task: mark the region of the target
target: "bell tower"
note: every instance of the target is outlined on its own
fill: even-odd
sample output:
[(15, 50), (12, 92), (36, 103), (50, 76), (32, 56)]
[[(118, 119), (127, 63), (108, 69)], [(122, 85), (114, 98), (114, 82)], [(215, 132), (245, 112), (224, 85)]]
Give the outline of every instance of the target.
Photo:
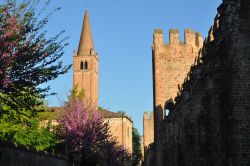
[(85, 12), (82, 29), (79, 45), (78, 48), (78, 52), (74, 51), (73, 60), (73, 88), (77, 87), (78, 91), (84, 91), (85, 97), (88, 101), (90, 101), (93, 105), (94, 106), (98, 107), (98, 61), (99, 63), (98, 55), (94, 48), (94, 44), (92, 36), (91, 28), (87, 9), (86, 8)]

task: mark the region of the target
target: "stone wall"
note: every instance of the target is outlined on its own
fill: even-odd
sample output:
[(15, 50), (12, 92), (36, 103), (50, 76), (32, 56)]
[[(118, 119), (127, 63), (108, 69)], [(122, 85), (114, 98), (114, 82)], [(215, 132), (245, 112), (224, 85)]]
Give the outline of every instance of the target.
[(212, 27), (209, 32), (208, 38), (204, 41), (204, 46), (199, 56), (192, 67), (175, 100), (175, 104), (166, 118), (159, 125), (158, 135), (155, 146), (157, 146), (154, 152), (159, 160), (156, 166), (240, 166), (246, 166), (250, 165), (250, 43), (250, 0), (224, 0), (218, 9), (218, 14)]
[(28, 150), (24, 148), (20, 147), (7, 143), (0, 143), (0, 165), (3, 166), (69, 166), (70, 164), (65, 159), (46, 154)]

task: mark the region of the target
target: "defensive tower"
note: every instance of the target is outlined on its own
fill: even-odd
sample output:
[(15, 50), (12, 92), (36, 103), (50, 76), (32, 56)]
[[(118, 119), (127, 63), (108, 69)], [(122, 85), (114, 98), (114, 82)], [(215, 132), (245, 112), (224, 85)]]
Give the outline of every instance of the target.
[(152, 142), (153, 144), (154, 138), (154, 119), (153, 112), (150, 112), (150, 116), (147, 111), (146, 113), (145, 111), (143, 121), (143, 139), (144, 147), (148, 147)]
[(203, 40), (200, 34), (189, 29), (186, 29), (184, 33), (185, 35), (184, 42), (180, 42), (179, 37), (179, 31), (176, 29), (171, 29), (169, 32), (169, 43), (165, 44), (164, 39), (163, 31), (160, 29), (156, 29), (154, 33), (153, 46), (152, 48), (153, 52), (153, 88), (154, 102), (155, 120), (156, 122), (164, 118), (165, 103), (169, 100), (175, 98), (178, 92), (178, 87), (184, 80), (191, 66), (194, 62), (195, 58), (198, 54), (199, 51), (203, 44)]
[(186, 29), (184, 33), (184, 42), (180, 42), (179, 37), (179, 31), (176, 29), (171, 29), (169, 32), (169, 43), (165, 44), (164, 39), (163, 31), (160, 29), (156, 29), (154, 33), (153, 45), (152, 49), (153, 59), (153, 89), (154, 121), (154, 142), (156, 145), (156, 149), (157, 163), (161, 163), (160, 152), (160, 147), (161, 148), (158, 144), (158, 135), (160, 127), (161, 122), (166, 114), (165, 112), (167, 105), (167, 101), (174, 101), (175, 96), (176, 97), (179, 90), (178, 87), (180, 87), (186, 77), (189, 70), (195, 59), (198, 55), (199, 50), (203, 47), (203, 40), (200, 34), (189, 29)]
[(143, 147), (142, 145), (142, 150), (144, 158), (144, 165), (146, 165), (147, 166), (150, 159), (149, 152), (148, 154), (149, 145), (153, 143), (154, 141), (154, 116), (153, 112), (150, 112), (150, 116), (147, 111), (146, 113), (145, 111), (143, 119), (143, 132), (142, 143)]

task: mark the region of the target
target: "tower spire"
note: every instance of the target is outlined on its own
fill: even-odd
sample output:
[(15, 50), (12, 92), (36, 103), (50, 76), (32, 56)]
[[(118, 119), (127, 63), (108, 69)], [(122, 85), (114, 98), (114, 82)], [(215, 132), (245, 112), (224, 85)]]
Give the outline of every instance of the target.
[(88, 11), (86, 7), (83, 23), (82, 30), (79, 44), (78, 51), (78, 55), (90, 55), (91, 50), (95, 49), (94, 48), (94, 46), (93, 39), (91, 29), (89, 18)]

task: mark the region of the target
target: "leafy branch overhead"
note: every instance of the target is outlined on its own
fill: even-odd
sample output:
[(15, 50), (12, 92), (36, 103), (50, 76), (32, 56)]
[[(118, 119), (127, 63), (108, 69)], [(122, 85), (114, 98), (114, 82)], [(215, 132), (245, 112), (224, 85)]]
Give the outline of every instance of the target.
[(56, 78), (60, 75), (65, 73), (70, 69), (71, 65), (64, 65), (60, 59), (64, 55), (63, 49), (69, 44), (65, 42), (67, 38), (62, 36), (65, 31), (62, 31), (52, 38), (46, 39), (46, 34), (45, 27), (48, 22), (50, 14), (46, 17), (40, 20), (37, 17), (35, 13), (36, 6), (35, 1), (20, 5), (16, 5), (16, 3), (10, 3), (10, 1), (5, 1), (0, 7), (0, 73), (0, 93), (7, 93), (16, 92), (17, 90), (25, 90), (29, 89), (29, 93), (46, 95), (50, 87), (42, 88), (37, 86), (40, 85)]

